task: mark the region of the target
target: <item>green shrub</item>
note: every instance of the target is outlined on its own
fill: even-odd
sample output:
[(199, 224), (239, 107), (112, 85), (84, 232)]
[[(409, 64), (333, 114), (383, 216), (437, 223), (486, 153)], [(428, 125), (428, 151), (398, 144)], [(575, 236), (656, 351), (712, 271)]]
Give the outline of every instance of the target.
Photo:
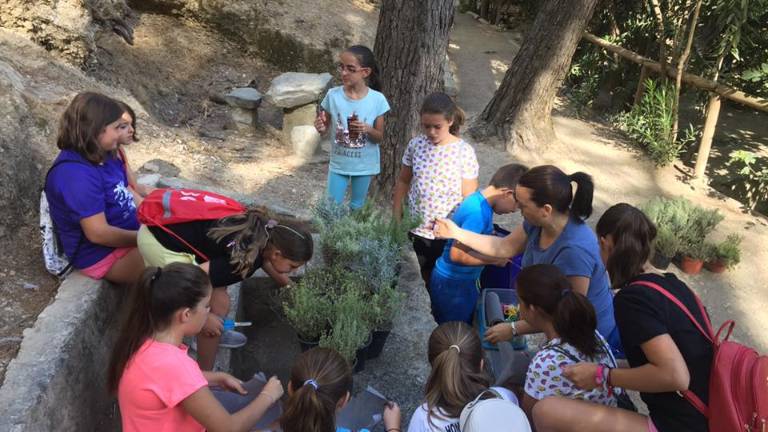
[(704, 240), (709, 232), (711, 232), (724, 217), (717, 209), (708, 210), (694, 204), (685, 198), (679, 197), (670, 199), (658, 197), (651, 200), (643, 206), (643, 211), (656, 226), (658, 230), (665, 230), (674, 235), (678, 240), (680, 251), (698, 247)]
[(738, 169), (732, 188), (740, 197), (746, 201), (746, 205), (751, 209), (761, 206), (768, 210), (768, 158), (762, 157), (758, 157), (755, 153), (739, 150), (731, 153), (727, 166)]
[(680, 246), (680, 242), (676, 235), (666, 227), (658, 227), (657, 234), (654, 245), (656, 251), (667, 258), (673, 257), (678, 253)]
[(696, 260), (700, 260), (704, 261), (710, 259), (712, 251), (711, 244), (710, 244), (702, 240), (696, 243), (691, 243), (683, 245), (680, 252), (685, 256), (689, 257)]
[(316, 271), (308, 270), (298, 284), (283, 289), (283, 309), (287, 320), (296, 331), (299, 337), (306, 341), (317, 341), (330, 327), (333, 314), (333, 305), (326, 289), (327, 274), (320, 270)]
[(743, 237), (737, 234), (729, 234), (724, 241), (715, 245), (713, 256), (711, 259), (720, 260), (729, 268), (735, 267), (741, 261), (740, 247)]
[(371, 310), (369, 314), (369, 321), (373, 330), (384, 330), (391, 329), (394, 319), (400, 310), (400, 307), (405, 298), (405, 294), (397, 289), (397, 286), (382, 286), (376, 293), (372, 295), (370, 302)]
[(685, 146), (695, 141), (696, 133), (692, 126), (682, 132), (682, 137), (671, 137), (674, 123), (672, 84), (660, 83), (650, 79), (645, 82), (645, 92), (641, 101), (628, 112), (615, 117), (614, 122), (616, 126), (625, 132), (642, 146), (655, 164), (659, 166), (667, 165), (675, 160)]
[(331, 331), (320, 338), (319, 346), (334, 349), (351, 363), (355, 360), (357, 350), (363, 347), (368, 339), (371, 329), (367, 316), (371, 311), (365, 301), (362, 292), (357, 289), (345, 289), (336, 300), (334, 308), (334, 316)]

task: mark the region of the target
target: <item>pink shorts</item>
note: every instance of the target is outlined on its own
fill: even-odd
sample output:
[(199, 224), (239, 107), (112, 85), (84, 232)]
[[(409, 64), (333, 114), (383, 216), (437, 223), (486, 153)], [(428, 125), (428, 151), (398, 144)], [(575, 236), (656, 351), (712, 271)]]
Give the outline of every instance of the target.
[(137, 247), (124, 247), (122, 248), (116, 248), (115, 250), (98, 262), (84, 269), (80, 269), (79, 271), (88, 277), (99, 280), (104, 278), (104, 277), (115, 263)]
[(658, 432), (658, 431), (654, 424), (652, 420), (649, 415), (648, 420), (648, 432)]

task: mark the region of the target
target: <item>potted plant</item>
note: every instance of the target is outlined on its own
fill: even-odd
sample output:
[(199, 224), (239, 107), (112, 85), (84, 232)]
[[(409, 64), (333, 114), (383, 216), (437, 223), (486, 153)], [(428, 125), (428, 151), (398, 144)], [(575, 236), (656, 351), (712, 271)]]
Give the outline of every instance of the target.
[(320, 338), (319, 346), (334, 349), (353, 365), (356, 372), (363, 370), (366, 356), (364, 350), (366, 344), (370, 342), (370, 327), (366, 317), (366, 305), (362, 293), (358, 290), (350, 287), (341, 292), (334, 305), (334, 317), (331, 330)]
[(379, 290), (371, 296), (370, 305), (369, 321), (372, 329), (372, 340), (367, 353), (369, 359), (375, 358), (380, 355), (391, 332), (395, 318), (406, 295), (399, 291), (396, 286), (390, 285), (382, 285)]
[(283, 290), (283, 310), (286, 318), (290, 324), (296, 331), (303, 352), (317, 345), (322, 335), (327, 332), (331, 325), (331, 319), (334, 313), (332, 301), (325, 288), (331, 277), (325, 269), (311, 269), (306, 272), (304, 276), (298, 283)]
[(682, 254), (680, 265), (682, 271), (687, 274), (695, 275), (701, 272), (704, 261), (709, 253), (710, 247), (704, 240), (694, 243), (688, 243), (681, 252)]
[(704, 265), (707, 270), (714, 273), (722, 273), (727, 269), (735, 267), (740, 261), (740, 245), (743, 237), (737, 234), (729, 234), (724, 241), (713, 246), (711, 255)]
[(653, 266), (659, 269), (663, 270), (667, 269), (672, 259), (676, 254), (680, 247), (680, 241), (674, 233), (664, 226), (658, 226), (657, 234), (654, 245), (654, 252), (651, 257), (650, 261)]

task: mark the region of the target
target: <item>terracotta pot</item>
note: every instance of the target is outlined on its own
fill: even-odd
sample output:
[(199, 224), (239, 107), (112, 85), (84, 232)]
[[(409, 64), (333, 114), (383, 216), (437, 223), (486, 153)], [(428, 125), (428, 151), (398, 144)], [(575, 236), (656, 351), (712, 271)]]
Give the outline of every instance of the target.
[(704, 267), (709, 271), (713, 273), (722, 273), (726, 271), (727, 267), (723, 260), (718, 259), (714, 261), (708, 261), (704, 263)]
[(699, 274), (703, 266), (703, 260), (695, 259), (691, 257), (687, 256), (683, 256), (680, 263), (680, 268), (684, 273), (694, 275)]

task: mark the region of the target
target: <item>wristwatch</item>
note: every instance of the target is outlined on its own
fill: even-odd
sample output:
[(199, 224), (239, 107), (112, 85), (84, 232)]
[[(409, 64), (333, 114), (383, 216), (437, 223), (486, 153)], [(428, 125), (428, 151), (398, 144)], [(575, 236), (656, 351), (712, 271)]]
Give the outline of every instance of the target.
[(515, 321), (510, 321), (509, 324), (512, 329), (513, 334), (513, 338), (514, 337), (518, 336), (518, 332), (517, 331)]

